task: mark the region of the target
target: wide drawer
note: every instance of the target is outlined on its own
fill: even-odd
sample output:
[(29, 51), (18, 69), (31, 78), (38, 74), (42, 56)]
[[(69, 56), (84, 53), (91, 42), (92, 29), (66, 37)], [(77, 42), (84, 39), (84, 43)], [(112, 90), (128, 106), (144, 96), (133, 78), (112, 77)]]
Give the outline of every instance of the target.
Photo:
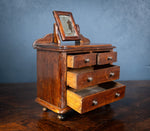
[(124, 97), (125, 91), (125, 86), (117, 82), (107, 82), (109, 83), (104, 83), (93, 87), (89, 87), (84, 89), (77, 90), (70, 88), (71, 89), (67, 89), (67, 105), (73, 109), (81, 114), (95, 109), (97, 108), (113, 102), (118, 100)]
[(97, 64), (100, 65), (109, 64), (117, 61), (117, 52), (108, 52), (104, 53), (98, 53), (97, 56)]
[(70, 55), (67, 56), (67, 67), (72, 68), (79, 68), (89, 66), (96, 65), (96, 53), (91, 53), (87, 54), (84, 54)]
[(97, 69), (93, 68), (95, 67), (80, 69), (76, 69), (67, 71), (67, 85), (75, 89), (79, 89), (84, 88), (90, 86), (91, 86), (105, 82), (112, 81), (118, 79), (119, 79), (120, 71), (120, 67), (118, 66), (111, 65), (109, 66), (105, 66), (105, 67), (103, 66)]

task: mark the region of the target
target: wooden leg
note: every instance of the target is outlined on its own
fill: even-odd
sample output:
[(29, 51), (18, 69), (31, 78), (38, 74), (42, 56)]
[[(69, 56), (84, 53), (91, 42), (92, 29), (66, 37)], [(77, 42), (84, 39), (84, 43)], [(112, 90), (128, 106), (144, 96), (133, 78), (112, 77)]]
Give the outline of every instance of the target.
[(64, 118), (64, 114), (58, 114), (58, 116), (57, 116), (59, 120), (63, 121), (65, 117)]
[(45, 113), (48, 109), (46, 107), (43, 107), (42, 109)]

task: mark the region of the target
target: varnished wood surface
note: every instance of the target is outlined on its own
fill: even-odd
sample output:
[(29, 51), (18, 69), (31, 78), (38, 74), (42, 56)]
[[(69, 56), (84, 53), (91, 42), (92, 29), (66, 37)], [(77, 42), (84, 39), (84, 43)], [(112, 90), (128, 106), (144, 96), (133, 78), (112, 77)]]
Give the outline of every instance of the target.
[(57, 119), (57, 115), (51, 111), (46, 112), (42, 112), (42, 107), (34, 101), (36, 97), (36, 84), (0, 84), (0, 130), (5, 131), (13, 131), (24, 130), (31, 131), (29, 130), (36, 131), (72, 131), (70, 130), (77, 131), (135, 131), (150, 131), (150, 81), (124, 81), (120, 83), (126, 84), (126, 93), (123, 99), (113, 103), (108, 106), (101, 107), (95, 110), (81, 115), (72, 110), (65, 115), (67, 116), (66, 121), (61, 121)]
[[(37, 51), (37, 97), (49, 103), (60, 108), (66, 108), (66, 69), (66, 53), (53, 52), (45, 51)], [(42, 104), (43, 106), (45, 102)], [(41, 101), (38, 102), (41, 103)]]
[[(75, 45), (71, 46), (68, 43), (68, 46), (58, 44), (54, 43), (54, 34), (49, 34), (45, 35), (43, 38), (37, 39), (35, 42), (34, 40), (33, 47), (33, 48), (43, 50), (57, 51), (62, 52), (64, 51), (68, 52), (72, 52), (76, 51), (75, 52), (79, 51), (80, 52), (84, 52), (88, 51), (92, 49), (94, 51), (110, 51), (114, 48), (116, 47), (114, 46), (113, 46), (110, 44), (95, 44), (87, 45), (89, 44), (87, 38), (86, 38), (81, 35), (82, 40), (81, 43), (80, 41), (81, 45), (77, 43)], [(86, 42), (85, 43), (85, 44), (82, 43)]]
[(117, 52), (107, 52), (105, 53), (98, 53), (97, 56), (97, 63), (98, 65), (102, 65), (112, 63), (117, 61)]
[[(71, 89), (67, 89), (67, 105), (73, 109), (81, 114), (82, 114), (89, 111), (93, 110), (97, 108), (111, 103), (115, 101), (119, 100), (123, 98), (125, 94), (125, 85), (122, 84), (118, 82), (109, 82), (101, 84), (91, 87), (86, 87), (88, 88), (78, 90), (70, 88)], [(116, 96), (116, 93), (120, 95), (118, 96)], [(96, 103), (95, 105), (93, 102), (94, 100)]]
[[(113, 65), (107, 66), (106, 65), (101, 67), (97, 66), (99, 68), (97, 69), (92, 69), (93, 67), (77, 69), (71, 69), (67, 71), (67, 85), (75, 89), (79, 89), (88, 87), (89, 86), (93, 86), (97, 84), (99, 84), (105, 82), (111, 81), (119, 79), (120, 73), (120, 66)], [(92, 80), (90, 81), (87, 79), (92, 78)], [(114, 74), (112, 77), (111, 73), (115, 73)]]
[[(57, 11), (53, 11), (54, 17), (59, 29), (61, 37), (63, 41), (72, 40), (72, 41), (75, 40), (80, 40), (79, 33), (76, 26), (73, 16), (71, 12)], [(73, 27), (76, 35), (72, 36), (66, 36), (65, 33), (62, 23), (59, 16), (61, 15), (70, 16), (72, 24)]]
[[(94, 53), (88, 53), (86, 54), (71, 55), (68, 55), (67, 58), (67, 67), (74, 68), (78, 68), (85, 67), (89, 66), (96, 65), (96, 55), (98, 54)], [(86, 61), (87, 60), (89, 61)]]
[[(111, 67), (105, 70), (103, 69), (100, 71), (95, 71), (95, 69), (91, 72), (76, 74), (80, 77), (74, 78), (78, 82), (74, 82), (68, 74), (67, 63), (69, 63), (67, 60), (67, 56), (76, 55), (79, 53), (74, 50), (70, 54), (66, 51), (67, 52), (60, 52), (56, 50), (54, 51), (47, 50), (41, 49), (37, 49), (37, 97), (36, 102), (37, 102), (41, 105), (46, 107), (51, 110), (57, 113), (62, 113), (66, 112), (67, 105), (66, 102), (67, 102), (66, 97), (66, 83), (73, 88), (79, 89), (81, 85), (82, 89), (83, 88), (104, 82), (109, 81), (115, 80), (119, 78), (119, 73), (120, 69), (118, 65), (118, 69)], [(93, 46), (87, 45), (82, 46), (84, 45), (80, 46), (71, 46), (73, 48), (77, 48), (77, 50), (81, 51), (82, 51), (81, 47), (82, 48), (86, 51), (90, 52), (88, 56), (85, 53), (74, 59), (73, 62), (77, 64), (77, 65), (73, 64), (73, 67), (77, 68), (79, 64), (82, 67), (86, 66), (85, 63), (81, 64), (80, 60), (80, 56), (81, 58), (83, 57), (88, 58), (89, 56), (90, 61), (89, 62), (95, 59), (91, 64), (91, 65), (96, 64), (96, 54), (91, 52), (95, 51), (95, 48), (98, 49), (105, 51), (107, 50), (111, 51), (112, 45), (91, 45)], [(116, 74), (110, 77), (110, 74), (112, 71)], [(73, 87), (71, 83), (75, 84), (75, 87)], [(93, 79), (93, 81), (89, 80), (89, 77), (91, 77), (90, 79)], [(69, 84), (69, 80), (71, 80), (70, 82)], [(89, 47), (86, 49), (84, 48)], [(98, 76), (100, 77), (95, 77)]]
[(61, 44), (61, 38), (59, 36), (59, 32), (58, 27), (56, 23), (55, 22), (53, 28), (54, 26), (54, 33), (53, 38), (54, 36), (53, 40), (55, 40), (53, 42), (59, 45)]
[(88, 52), (89, 50), (96, 51), (110, 51), (114, 48), (116, 47), (114, 46), (113, 46), (110, 44), (97, 44), (85, 45), (81, 45), (69, 46), (71, 45), (67, 46), (66, 45), (58, 46), (57, 44), (53, 43), (38, 43), (34, 45), (35, 50), (36, 49), (45, 50), (55, 51), (64, 52), (64, 51), (69, 52), (78, 52), (76, 51), (83, 52)]

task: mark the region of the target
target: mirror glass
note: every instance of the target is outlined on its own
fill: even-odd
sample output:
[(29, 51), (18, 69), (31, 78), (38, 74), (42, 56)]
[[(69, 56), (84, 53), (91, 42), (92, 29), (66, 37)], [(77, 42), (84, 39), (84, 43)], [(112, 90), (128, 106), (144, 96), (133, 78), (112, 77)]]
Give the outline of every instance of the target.
[(59, 17), (61, 21), (65, 35), (66, 36), (77, 36), (77, 35), (74, 28), (72, 21), (71, 16), (67, 15), (59, 15)]

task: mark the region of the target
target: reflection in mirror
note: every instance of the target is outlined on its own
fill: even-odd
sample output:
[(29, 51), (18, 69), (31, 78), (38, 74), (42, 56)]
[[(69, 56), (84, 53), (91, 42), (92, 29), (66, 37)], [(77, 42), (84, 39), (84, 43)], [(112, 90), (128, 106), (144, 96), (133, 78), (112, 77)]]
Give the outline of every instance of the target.
[(65, 36), (77, 36), (77, 35), (73, 26), (72, 19), (71, 21), (71, 16), (65, 15), (59, 15), (59, 17), (61, 21), (63, 27), (64, 33), (65, 31)]

